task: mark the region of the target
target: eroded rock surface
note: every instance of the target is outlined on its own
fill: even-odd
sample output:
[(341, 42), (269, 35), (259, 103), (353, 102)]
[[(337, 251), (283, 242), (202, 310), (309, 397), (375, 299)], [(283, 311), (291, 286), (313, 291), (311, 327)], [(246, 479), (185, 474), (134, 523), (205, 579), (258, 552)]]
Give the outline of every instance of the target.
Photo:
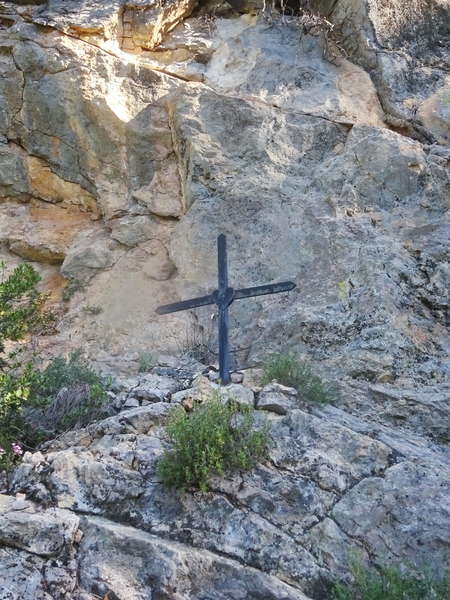
[[(368, 417), (360, 418), (336, 406), (320, 408), (297, 401), (291, 388), (272, 384), (259, 393), (262, 399), (269, 394), (282, 394), (292, 404), (284, 416), (255, 400), (254, 420), (270, 419), (271, 459), (248, 472), (211, 477), (209, 493), (179, 492), (163, 488), (154, 467), (164, 448), (164, 425), (170, 412), (179, 406), (177, 387), (206, 390), (206, 382), (193, 372), (189, 380), (152, 374), (114, 383), (111, 403), (116, 415), (59, 437), (42, 452), (29, 453), (8, 479), (9, 496), (0, 496), (0, 542), (21, 566), (27, 553), (45, 569), (48, 598), (72, 598), (88, 600), (103, 594), (121, 599), (146, 598), (157, 593), (161, 598), (217, 598), (324, 599), (331, 582), (348, 574), (348, 561), (352, 551), (373, 562), (409, 560), (420, 567), (426, 565), (432, 553), (440, 569), (450, 567), (448, 516), (449, 449), (400, 427), (395, 430)], [(15, 590), (17, 568), (4, 573), (7, 589)], [(239, 383), (224, 389), (224, 396), (239, 396)], [(138, 406), (128, 409), (128, 398), (136, 398)], [(42, 583), (29, 581), (35, 594)], [(158, 396), (165, 385), (167, 392), (162, 402)], [(55, 575), (51, 557), (60, 568)], [(146, 398), (136, 393), (146, 387)], [(208, 401), (204, 394), (195, 401)], [(173, 362), (164, 357), (161, 365)], [(75, 583), (74, 564), (79, 576)], [(341, 401), (351, 397), (344, 392)]]
[[(2, 81), (0, 86), (1, 136), (0, 192), (4, 217), (1, 233), (3, 255), (12, 266), (16, 256), (54, 265), (43, 269), (57, 286), (58, 275), (90, 284), (72, 299), (58, 335), (44, 342), (51, 351), (82, 345), (105, 368), (133, 369), (132, 355), (187, 348), (194, 338), (207, 334), (212, 310), (207, 308), (192, 314), (156, 316), (155, 307), (173, 300), (206, 293), (216, 286), (215, 244), (218, 233), (228, 234), (231, 285), (237, 287), (290, 278), (299, 286), (289, 294), (235, 302), (232, 312), (232, 346), (244, 349), (234, 355), (239, 365), (259, 361), (262, 355), (280, 347), (295, 348), (322, 362), (329, 374), (383, 381), (446, 381), (448, 377), (447, 253), (448, 225), (448, 127), (445, 80), (442, 75), (448, 51), (446, 33), (438, 27), (431, 37), (417, 34), (442, 17), (442, 2), (387, 6), (376, 0), (316, 2), (313, 7), (331, 19), (349, 58), (334, 50), (331, 57), (321, 36), (301, 34), (298, 21), (261, 15), (255, 2), (215, 7), (209, 4), (140, 2), (132, 6), (119, 1), (103, 3), (54, 2), (29, 5), (2, 3)], [(403, 56), (409, 67), (395, 71), (393, 64)], [(404, 114), (412, 102), (417, 115), (413, 120)], [(90, 305), (104, 309), (96, 315), (82, 309)], [(125, 38), (135, 45), (124, 51)], [(426, 374), (418, 365), (433, 365)]]
[[(305, 35), (300, 21), (260, 13), (257, 2), (205, 3), (141, 0), (132, 5), (122, 2), (53, 1), (0, 4), (0, 257), (11, 269), (19, 259), (33, 260), (57, 299), (66, 279), (77, 288), (55, 333), (39, 343), (54, 354), (82, 345), (102, 369), (137, 377), (117, 385), (112, 403), (117, 415), (63, 437), (43, 454), (28, 455), (9, 483), (9, 493), (27, 493), (26, 506), (2, 502), (2, 567), (11, 593), (32, 599), (113, 597), (214, 598), (240, 598), (245, 588), (248, 598), (322, 598), (330, 581), (346, 571), (349, 548), (376, 562), (381, 555), (422, 564), (431, 555), (448, 566), (449, 335), (449, 206), (448, 9), (446, 0), (316, 0), (310, 4), (333, 22), (343, 55), (320, 35)], [(213, 308), (159, 317), (153, 311), (158, 305), (209, 293), (216, 287), (216, 240), (219, 233), (227, 234), (230, 284), (236, 288), (290, 279), (298, 284), (293, 293), (235, 301), (230, 312), (232, 355), (239, 366), (258, 364), (270, 351), (294, 350), (320, 364), (327, 377), (339, 380), (341, 395), (334, 405), (319, 410), (277, 388), (261, 392), (256, 382), (232, 393), (270, 415), (274, 443), (270, 461), (245, 475), (216, 480), (209, 495), (185, 495), (164, 491), (156, 477), (155, 462), (162, 452), (162, 426), (174, 404), (189, 407), (218, 385), (201, 375), (198, 364), (160, 364), (151, 375), (136, 375), (147, 354), (200, 348), (215, 353)], [(23, 569), (33, 570), (23, 585)], [(137, 570), (127, 570), (131, 555)], [(65, 510), (77, 520), (63, 520)]]

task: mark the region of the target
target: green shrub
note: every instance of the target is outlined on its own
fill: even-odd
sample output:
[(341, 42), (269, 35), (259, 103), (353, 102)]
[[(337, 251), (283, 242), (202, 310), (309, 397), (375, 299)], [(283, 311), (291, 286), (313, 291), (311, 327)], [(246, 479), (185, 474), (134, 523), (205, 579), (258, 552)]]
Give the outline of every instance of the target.
[(18, 461), (23, 453), (23, 446), (32, 449), (41, 441), (64, 429), (85, 424), (96, 416), (107, 399), (106, 390), (107, 381), (93, 371), (83, 359), (81, 350), (73, 352), (67, 360), (59, 357), (51, 360), (46, 368), (41, 370), (36, 366), (40, 358), (28, 350), (26, 344), (20, 345), (10, 352), (5, 351), (8, 343), (22, 341), (28, 332), (37, 332), (49, 323), (52, 316), (41, 309), (47, 297), (36, 288), (42, 279), (30, 264), (22, 263), (6, 277), (6, 265), (1, 261), (0, 266), (0, 469), (6, 468)]
[(67, 387), (72, 387), (86, 384), (90, 386), (97, 386), (102, 387), (105, 383), (104, 378), (91, 368), (88, 362), (83, 356), (83, 349), (78, 349), (71, 352), (67, 359), (60, 356), (52, 358), (44, 369), (40, 371), (36, 370), (35, 379), (31, 387), (31, 393), (32, 399), (35, 404), (48, 405), (62, 388)]
[[(41, 311), (42, 305), (47, 297), (37, 290), (37, 286), (41, 280), (40, 276), (29, 263), (22, 263), (5, 279), (6, 264), (2, 261), (0, 265), (1, 276), (0, 289), (0, 353), (4, 352), (6, 341), (17, 341), (22, 339), (28, 331), (43, 323), (48, 316)], [(4, 356), (0, 361), (0, 367), (6, 365)]]
[[(83, 349), (77, 349), (70, 354), (68, 358), (58, 357), (52, 358), (43, 370), (35, 369), (30, 386), (29, 400), (25, 412), (25, 424), (27, 428), (28, 437), (35, 439), (37, 443), (41, 440), (61, 431), (80, 426), (84, 426), (97, 417), (108, 398), (106, 390), (110, 382), (109, 378), (105, 378), (92, 369), (87, 361), (82, 357)], [(32, 423), (34, 428), (34, 433), (29, 429)]]
[(311, 366), (306, 361), (300, 361), (294, 353), (278, 353), (269, 357), (263, 364), (263, 375), (262, 384), (266, 385), (274, 380), (283, 385), (295, 388), (304, 399), (322, 404), (331, 402), (336, 396), (336, 388), (333, 386), (324, 382), (320, 376), (314, 373)]
[(374, 568), (366, 569), (359, 560), (353, 559), (350, 566), (354, 581), (351, 585), (339, 583), (334, 586), (332, 600), (448, 600), (450, 596), (450, 572), (447, 571), (440, 577), (430, 571), (419, 575), (407, 568), (402, 568), (398, 565), (385, 565), (378, 570)]
[(82, 280), (76, 279), (70, 279), (65, 285), (63, 289), (61, 298), (62, 302), (67, 304), (69, 302), (76, 292), (85, 290), (86, 284)]
[(23, 404), (29, 399), (31, 381), (33, 377), (33, 364), (23, 351), (23, 347), (19, 347), (10, 352), (6, 352), (6, 343), (21, 341), (27, 333), (46, 325), (49, 319), (49, 315), (41, 310), (47, 296), (39, 292), (37, 288), (41, 278), (31, 265), (24, 263), (16, 267), (6, 278), (6, 266), (3, 260), (0, 264), (1, 279), (0, 284), (0, 468), (5, 468), (20, 457), (21, 449), (19, 443)]
[(157, 471), (164, 485), (184, 491), (190, 487), (206, 491), (208, 487), (208, 478), (214, 472), (222, 475), (237, 469), (248, 470), (255, 462), (268, 457), (269, 436), (267, 423), (260, 429), (253, 428), (253, 411), (251, 407), (241, 405), (235, 401), (224, 402), (218, 391), (212, 397), (201, 404), (196, 405), (191, 413), (187, 414), (181, 406), (175, 409), (166, 428), (167, 439), (170, 445), (165, 451), (163, 457), (157, 462)]
[(149, 353), (145, 353), (141, 355), (140, 354), (139, 365), (139, 373), (148, 373), (152, 365), (153, 356)]
[(103, 310), (102, 306), (96, 305), (88, 305), (82, 308), (82, 309), (86, 314), (99, 315)]

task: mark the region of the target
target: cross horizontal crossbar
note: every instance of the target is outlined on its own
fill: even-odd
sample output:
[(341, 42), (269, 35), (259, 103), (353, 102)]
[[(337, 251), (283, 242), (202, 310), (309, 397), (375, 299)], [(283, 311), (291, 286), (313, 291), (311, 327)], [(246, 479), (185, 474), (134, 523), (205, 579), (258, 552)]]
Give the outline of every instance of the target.
[[(234, 294), (234, 300), (246, 298), (289, 291), (296, 287), (295, 283), (288, 281), (289, 282), (284, 282), (253, 287), (236, 290)], [(167, 314), (216, 303), (214, 293), (213, 294), (188, 300), (160, 306), (156, 310), (157, 314)]]
[(271, 294), (289, 291), (295, 288), (296, 284), (290, 281), (286, 281), (288, 282), (283, 282), (258, 286), (237, 290), (236, 290), (235, 294), (234, 299), (240, 299), (262, 295)]
[(215, 303), (212, 299), (211, 295), (201, 297), (188, 300), (160, 306), (156, 309), (156, 313), (161, 315), (189, 309), (207, 305)]

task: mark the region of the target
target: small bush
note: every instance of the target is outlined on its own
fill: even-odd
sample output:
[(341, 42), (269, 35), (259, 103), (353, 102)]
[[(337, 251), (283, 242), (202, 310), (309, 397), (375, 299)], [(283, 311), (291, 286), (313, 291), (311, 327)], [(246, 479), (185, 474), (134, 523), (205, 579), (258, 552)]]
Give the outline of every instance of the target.
[(214, 396), (201, 404), (195, 406), (193, 411), (188, 415), (181, 406), (174, 411), (165, 430), (170, 447), (166, 449), (162, 458), (157, 462), (157, 471), (164, 485), (184, 491), (190, 487), (206, 491), (208, 487), (208, 478), (214, 472), (222, 475), (237, 469), (248, 470), (256, 462), (268, 457), (269, 436), (267, 423), (260, 430), (253, 427), (253, 412), (251, 407), (241, 405), (234, 401), (224, 402), (219, 392), (215, 392)]
[(296, 355), (292, 353), (277, 353), (268, 358), (263, 365), (263, 375), (262, 384), (266, 385), (274, 380), (283, 385), (295, 388), (304, 399), (321, 404), (328, 403), (334, 399), (336, 395), (336, 389), (322, 380), (320, 376), (314, 373), (311, 367), (307, 362), (299, 361)]
[[(59, 357), (51, 360), (45, 369), (39, 370), (37, 365), (39, 357), (30, 350), (30, 345), (22, 344), (10, 352), (6, 351), (7, 343), (22, 342), (27, 334), (43, 331), (53, 316), (42, 309), (48, 295), (40, 293), (37, 287), (42, 279), (30, 264), (22, 263), (6, 277), (6, 265), (0, 261), (0, 469), (6, 468), (19, 461), (25, 447), (32, 450), (39, 442), (52, 436), (59, 431), (86, 424), (100, 414), (103, 405), (107, 399), (106, 388), (108, 382), (90, 368), (82, 358), (82, 350), (74, 351), (67, 360)], [(81, 282), (72, 282), (69, 295), (81, 286)]]
[(34, 428), (41, 431), (40, 435), (48, 438), (50, 434), (55, 433), (72, 428), (86, 425), (100, 414), (102, 407), (108, 399), (106, 389), (109, 384), (109, 379), (103, 377), (91, 368), (89, 364), (82, 356), (82, 348), (72, 352), (67, 359), (60, 357), (54, 357), (42, 371), (35, 370), (30, 388), (30, 396), (25, 416), (28, 424), (34, 423)]
[(153, 357), (152, 354), (148, 353), (143, 353), (145, 354), (140, 355), (139, 362), (139, 373), (147, 373), (151, 369)]
[(87, 314), (97, 315), (103, 312), (103, 308), (101, 306), (97, 305), (88, 305), (82, 308), (82, 310)]
[(332, 600), (448, 600), (450, 596), (450, 572), (446, 571), (444, 575), (440, 577), (430, 572), (426, 572), (420, 576), (414, 573), (410, 569), (402, 568), (398, 565), (385, 565), (378, 570), (374, 568), (366, 569), (359, 560), (352, 560), (350, 566), (354, 581), (351, 585), (339, 583), (334, 586)]
[(21, 448), (19, 444), (23, 404), (28, 400), (30, 393), (30, 384), (33, 377), (33, 365), (21, 346), (10, 352), (6, 352), (6, 344), (12, 342), (20, 342), (28, 332), (38, 330), (48, 323), (50, 316), (41, 310), (47, 296), (38, 291), (37, 287), (41, 279), (39, 275), (30, 264), (23, 263), (18, 266), (6, 277), (6, 266), (3, 260), (0, 264), (0, 468), (6, 468), (21, 456)]
[(85, 291), (86, 284), (82, 280), (76, 279), (70, 279), (65, 285), (63, 289), (61, 299), (63, 303), (68, 303), (77, 291)]
[(105, 383), (104, 378), (91, 368), (87, 360), (83, 358), (83, 349), (78, 349), (71, 352), (67, 359), (60, 356), (51, 359), (46, 367), (40, 371), (36, 370), (35, 379), (31, 388), (31, 392), (33, 403), (48, 405), (63, 387), (72, 387), (86, 384), (90, 386), (98, 386), (102, 387)]

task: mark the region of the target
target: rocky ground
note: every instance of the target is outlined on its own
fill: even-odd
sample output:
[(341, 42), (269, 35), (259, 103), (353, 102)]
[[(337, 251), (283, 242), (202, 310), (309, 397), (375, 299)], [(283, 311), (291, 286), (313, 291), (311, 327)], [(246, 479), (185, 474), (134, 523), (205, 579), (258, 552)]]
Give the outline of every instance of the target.
[(441, 569), (450, 567), (449, 466), (450, 451), (433, 440), (448, 419), (448, 409), (423, 410), (439, 403), (439, 396), (416, 402), (411, 394), (397, 400), (397, 411), (393, 411), (390, 390), (378, 385), (365, 392), (356, 386), (345, 388), (340, 401), (324, 407), (310, 405), (292, 389), (272, 383), (262, 389), (255, 384), (255, 371), (246, 371), (242, 383), (231, 383), (222, 393), (254, 407), (257, 422), (265, 413), (271, 424), (270, 460), (246, 473), (235, 473), (225, 478), (211, 477), (209, 493), (179, 492), (162, 487), (154, 467), (163, 450), (164, 421), (173, 408), (180, 404), (188, 408), (212, 392), (217, 374), (190, 359), (182, 361), (163, 356), (153, 372), (115, 381), (109, 396), (111, 416), (61, 436), (39, 452), (25, 454), (23, 463), (5, 478), (1, 499), (0, 533), (3, 589), (0, 598), (93, 600), (97, 598), (138, 599), (288, 599), (327, 598), (332, 581), (349, 575), (348, 556), (355, 551), (368, 563), (409, 561), (420, 569), (431, 562)]
[[(5, 582), (0, 598), (56, 599), (239, 598), (323, 598), (331, 581), (348, 573), (348, 552), (354, 548), (368, 562), (412, 560), (418, 567), (429, 561), (449, 568), (448, 450), (450, 397), (449, 268), (450, 53), (448, 0), (310, 0), (309, 4), (333, 25), (333, 30), (291, 18), (253, 0), (225, 2), (103, 0), (94, 2), (50, 0), (0, 3), (0, 257), (10, 268), (25, 258), (33, 262), (51, 291), (59, 316), (52, 335), (39, 340), (39, 351), (55, 355), (81, 346), (99, 367), (115, 375), (108, 418), (63, 436), (40, 452), (25, 455), (23, 464), (3, 479), (0, 507), (1, 575)], [(191, 402), (212, 382), (193, 376), (204, 367), (164, 361), (149, 374), (136, 375), (145, 357), (202, 348), (215, 352), (213, 309), (159, 317), (154, 311), (158, 305), (209, 293), (216, 287), (216, 238), (227, 234), (230, 284), (237, 288), (290, 279), (298, 285), (291, 293), (236, 301), (229, 311), (234, 367), (255, 367), (273, 350), (294, 350), (339, 384), (340, 396), (331, 406), (317, 407), (281, 387), (257, 391), (249, 373), (231, 392), (269, 416), (273, 441), (270, 460), (249, 473), (215, 481), (209, 494), (179, 494), (160, 487), (154, 465), (162, 450), (163, 421), (174, 405)]]

